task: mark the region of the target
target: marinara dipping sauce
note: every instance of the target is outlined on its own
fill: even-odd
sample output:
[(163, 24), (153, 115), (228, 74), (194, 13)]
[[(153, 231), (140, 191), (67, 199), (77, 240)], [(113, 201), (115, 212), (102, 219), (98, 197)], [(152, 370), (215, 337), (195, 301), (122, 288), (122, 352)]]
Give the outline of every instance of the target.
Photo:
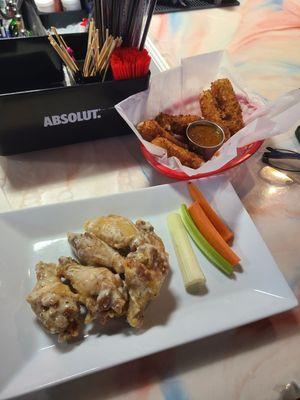
[(221, 147), (223, 143), (225, 138), (223, 129), (218, 125), (210, 121), (206, 120), (200, 120), (192, 123), (188, 126), (186, 131), (190, 146), (192, 150), (203, 156), (204, 159), (206, 160), (210, 159), (215, 152)]

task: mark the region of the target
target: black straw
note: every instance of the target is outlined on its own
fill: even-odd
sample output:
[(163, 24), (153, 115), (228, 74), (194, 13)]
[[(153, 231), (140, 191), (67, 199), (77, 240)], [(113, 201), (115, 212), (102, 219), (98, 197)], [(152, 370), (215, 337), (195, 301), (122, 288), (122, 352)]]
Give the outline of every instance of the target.
[[(156, 4), (156, 0), (94, 0), (94, 19), (96, 28), (99, 29), (100, 44), (105, 42), (106, 29), (108, 29), (110, 34), (115, 37), (121, 36), (123, 40), (123, 46), (130, 47), (136, 47), (143, 48), (149, 28), (153, 12)], [(142, 23), (146, 20), (145, 25)]]
[(148, 14), (142, 37), (139, 48), (139, 50), (142, 50), (144, 47), (147, 35), (149, 30), (150, 24), (152, 17), (156, 4), (157, 0), (150, 0), (150, 4), (148, 12)]

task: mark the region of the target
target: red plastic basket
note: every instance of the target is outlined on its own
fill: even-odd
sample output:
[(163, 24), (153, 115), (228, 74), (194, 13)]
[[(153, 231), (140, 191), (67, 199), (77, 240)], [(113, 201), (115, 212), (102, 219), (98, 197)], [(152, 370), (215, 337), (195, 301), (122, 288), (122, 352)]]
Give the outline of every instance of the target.
[(145, 158), (151, 166), (161, 173), (171, 178), (182, 180), (197, 179), (211, 176), (222, 173), (244, 162), (256, 152), (260, 148), (264, 141), (262, 139), (261, 141), (257, 141), (238, 149), (237, 156), (222, 167), (214, 171), (209, 172), (205, 173), (200, 173), (192, 177), (190, 177), (183, 172), (177, 171), (167, 167), (159, 163), (153, 155), (141, 144), (141, 150)]

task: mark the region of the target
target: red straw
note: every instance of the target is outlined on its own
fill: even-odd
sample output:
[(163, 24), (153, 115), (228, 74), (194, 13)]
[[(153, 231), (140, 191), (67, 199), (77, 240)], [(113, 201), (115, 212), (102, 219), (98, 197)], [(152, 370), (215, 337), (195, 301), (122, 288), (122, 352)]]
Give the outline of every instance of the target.
[(151, 58), (148, 53), (146, 49), (140, 50), (136, 48), (127, 48), (119, 48), (114, 51), (111, 57), (110, 63), (114, 79), (117, 80), (129, 79), (142, 77), (148, 75)]

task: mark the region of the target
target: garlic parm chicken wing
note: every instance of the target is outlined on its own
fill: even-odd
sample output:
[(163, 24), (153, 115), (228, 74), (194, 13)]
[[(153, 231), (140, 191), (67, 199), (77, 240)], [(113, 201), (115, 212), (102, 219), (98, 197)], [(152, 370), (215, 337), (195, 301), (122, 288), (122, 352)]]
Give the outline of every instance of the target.
[(165, 250), (163, 242), (155, 232), (153, 226), (148, 222), (139, 219), (135, 224), (123, 217), (114, 215), (106, 217), (100, 217), (90, 221), (85, 224), (85, 229), (94, 234), (113, 247), (124, 250), (126, 248), (129, 252), (124, 262), (125, 272), (125, 284), (129, 297), (129, 303), (127, 313), (127, 321), (133, 327), (141, 327), (143, 322), (144, 311), (151, 299), (157, 296), (169, 270), (168, 255)]
[(31, 293), (27, 296), (27, 300), (38, 319), (47, 331), (53, 334), (58, 334), (58, 341), (63, 342), (79, 335), (79, 326), (80, 308), (78, 295), (73, 293), (68, 286), (61, 282), (57, 275), (57, 268), (56, 264), (39, 262), (36, 266), (36, 272), (37, 282)]
[(149, 243), (140, 244), (136, 251), (129, 253), (126, 259), (125, 270), (125, 281), (129, 295), (129, 304), (127, 314), (127, 320), (130, 325), (137, 328), (143, 325), (144, 311), (150, 301), (158, 295), (169, 270), (168, 255), (165, 251)]
[(106, 268), (100, 267), (82, 266), (70, 257), (59, 257), (58, 274), (68, 280), (78, 294), (80, 300), (85, 306), (88, 313), (84, 322), (88, 323), (95, 319), (99, 319), (102, 324), (105, 324), (109, 318), (122, 315), (126, 312), (127, 304), (127, 292), (125, 288), (124, 283), (118, 274), (115, 274)]
[(124, 217), (116, 215), (109, 215), (107, 216), (99, 217), (91, 220), (86, 221), (84, 225), (84, 229), (88, 232), (93, 234), (105, 242), (112, 247), (118, 250), (124, 250), (129, 249), (131, 243), (139, 232), (137, 228), (131, 221)]
[[(110, 215), (106, 217), (100, 217), (87, 221), (84, 226), (88, 232), (83, 235), (89, 234), (101, 239), (104, 242), (117, 249), (122, 250), (134, 251), (142, 244), (148, 243), (153, 245), (164, 252), (164, 246), (162, 240), (155, 234), (153, 226), (148, 222), (141, 220), (137, 220), (135, 224), (134, 224), (129, 220), (124, 217), (115, 215)], [(119, 261), (123, 262), (122, 266), (124, 267), (124, 259), (121, 255)], [(92, 261), (89, 265), (95, 265)]]
[(164, 252), (165, 248), (163, 242), (159, 236), (154, 232), (154, 227), (148, 222), (141, 220), (136, 220), (135, 225), (139, 231), (139, 233), (132, 242), (130, 247), (131, 251), (133, 251), (137, 249), (140, 245), (145, 244), (147, 243), (152, 245), (162, 252)]
[(82, 234), (68, 233), (68, 240), (74, 252), (80, 263), (84, 265), (101, 266), (106, 267), (113, 270), (118, 273), (124, 273), (124, 266), (125, 258), (123, 257), (114, 249), (92, 233), (86, 232)]

